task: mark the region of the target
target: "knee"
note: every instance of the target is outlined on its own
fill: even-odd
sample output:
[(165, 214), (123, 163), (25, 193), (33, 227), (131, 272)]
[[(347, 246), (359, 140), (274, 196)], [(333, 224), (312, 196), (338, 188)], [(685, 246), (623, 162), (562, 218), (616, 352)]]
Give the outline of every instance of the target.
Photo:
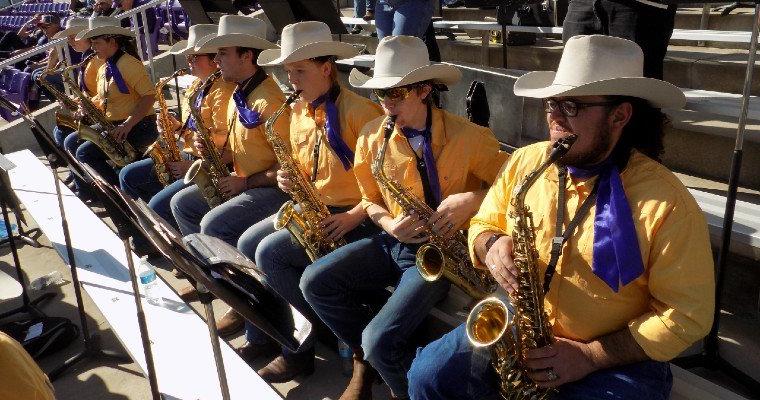
[(316, 303), (320, 297), (325, 294), (325, 287), (324, 283), (326, 274), (324, 269), (319, 267), (318, 262), (307, 267), (301, 276), (299, 283), (299, 287), (301, 290), (305, 299), (310, 303)]
[(364, 359), (369, 362), (374, 366), (383, 364), (383, 360), (389, 359), (389, 355), (396, 354), (395, 348), (397, 335), (389, 332), (385, 327), (379, 325), (376, 320), (372, 320), (362, 332), (362, 348), (364, 352)]
[(262, 239), (250, 234), (244, 234), (238, 242), (238, 247), (242, 253), (255, 259), (256, 265), (260, 267), (266, 274), (272, 274), (272, 265), (277, 253), (277, 249), (270, 240), (266, 237)]
[(437, 380), (435, 378), (435, 369), (430, 368), (429, 360), (424, 359), (422, 355), (422, 351), (418, 349), (417, 355), (414, 359), (407, 374), (408, 386), (408, 394), (411, 400), (435, 398), (432, 394), (436, 392), (435, 388)]
[(179, 192), (169, 200), (169, 207), (171, 211), (174, 216), (181, 215), (182, 211), (182, 200), (184, 193), (185, 192)]
[(132, 170), (131, 165), (127, 165), (119, 171), (118, 177), (119, 181), (119, 186), (120, 186), (122, 190), (127, 190), (127, 188), (132, 186), (130, 181), (129, 183), (131, 172)]

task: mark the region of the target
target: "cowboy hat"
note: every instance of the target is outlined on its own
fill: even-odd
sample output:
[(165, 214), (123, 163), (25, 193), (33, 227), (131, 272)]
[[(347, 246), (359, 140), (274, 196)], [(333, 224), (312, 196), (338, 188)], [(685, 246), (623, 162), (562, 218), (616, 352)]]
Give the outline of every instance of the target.
[(196, 53), (215, 53), (219, 48), (228, 47), (241, 47), (259, 49), (268, 49), (277, 48), (277, 45), (265, 39), (267, 26), (264, 22), (259, 19), (245, 16), (233, 15), (225, 15), (220, 18), (217, 32), (204, 37), (196, 43), (195, 50)]
[(75, 35), (84, 30), (88, 28), (88, 18), (71, 18), (66, 21), (65, 28), (54, 35), (51, 39), (57, 39), (70, 36), (71, 35)]
[(328, 25), (322, 22), (314, 21), (307, 21), (286, 25), (283, 29), (280, 44), (282, 49), (270, 49), (262, 51), (258, 58), (258, 65), (263, 66), (280, 65), (323, 56), (335, 56), (339, 59), (354, 57), (359, 53), (359, 49), (348, 43), (332, 41), (332, 36)]
[(89, 18), (88, 23), (88, 29), (86, 29), (77, 34), (76, 40), (89, 39), (103, 35), (120, 35), (134, 37), (135, 33), (128, 29), (121, 27), (120, 20), (116, 18), (110, 17), (97, 16)]
[(349, 76), (349, 82), (354, 87), (370, 89), (383, 89), (402, 86), (429, 80), (446, 85), (450, 85), (460, 80), (462, 72), (457, 68), (448, 64), (430, 62), (426, 45), (420, 38), (409, 36), (386, 36), (379, 42), (376, 52), (375, 63), (372, 77), (353, 69)]
[(566, 44), (557, 71), (537, 71), (528, 73), (517, 79), (514, 85), (514, 94), (520, 96), (538, 98), (603, 95), (630, 96), (647, 100), (653, 107), (678, 109), (683, 107), (686, 102), (685, 96), (679, 88), (665, 81), (643, 77), (643, 53), (640, 47), (630, 40), (602, 35), (580, 35), (570, 38)]
[(188, 33), (188, 40), (182, 40), (174, 44), (169, 50), (170, 53), (176, 55), (183, 55), (198, 54), (194, 49), (199, 40), (209, 35), (217, 33), (217, 25), (213, 24), (197, 24), (190, 27)]

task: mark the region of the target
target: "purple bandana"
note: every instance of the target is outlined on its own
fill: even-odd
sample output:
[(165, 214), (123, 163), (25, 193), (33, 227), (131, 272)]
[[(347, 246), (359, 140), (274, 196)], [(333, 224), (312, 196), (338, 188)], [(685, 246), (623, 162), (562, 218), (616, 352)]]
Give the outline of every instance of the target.
[(341, 135), (341, 130), (338, 110), (335, 102), (340, 92), (340, 86), (334, 86), (332, 89), (309, 104), (311, 110), (315, 110), (323, 103), (325, 104), (326, 118), (325, 125), (327, 133), (327, 139), (330, 146), (334, 151), (347, 171), (351, 168), (354, 157), (354, 153), (346, 144)]
[(595, 275), (602, 279), (616, 294), (621, 287), (633, 281), (643, 274), (644, 268), (632, 214), (622, 183), (618, 167), (610, 162), (606, 162), (592, 169), (582, 169), (568, 166), (569, 175), (582, 178), (586, 178), (598, 175), (598, 187), (594, 225), (594, 235), (592, 269)]
[(255, 128), (264, 122), (261, 118), (259, 111), (249, 109), (246, 100), (249, 94), (253, 92), (253, 90), (267, 78), (267, 76), (263, 69), (259, 68), (253, 75), (239, 84), (233, 95), (233, 100), (235, 103), (237, 109), (239, 122), (247, 129)]
[(106, 60), (106, 80), (113, 78), (113, 80), (116, 84), (119, 91), (124, 94), (128, 94), (129, 90), (125, 81), (122, 75), (117, 66), (117, 63), (120, 57), (124, 54), (120, 49), (116, 54)]
[(436, 164), (432, 149), (431, 136), (431, 119), (430, 110), (428, 110), (428, 119), (426, 128), (423, 130), (417, 130), (407, 127), (402, 128), (401, 130), (404, 136), (409, 139), (419, 136), (423, 136), (423, 157), (426, 169), (429, 185), (436, 203), (436, 204), (440, 204), (441, 200), (441, 193)]

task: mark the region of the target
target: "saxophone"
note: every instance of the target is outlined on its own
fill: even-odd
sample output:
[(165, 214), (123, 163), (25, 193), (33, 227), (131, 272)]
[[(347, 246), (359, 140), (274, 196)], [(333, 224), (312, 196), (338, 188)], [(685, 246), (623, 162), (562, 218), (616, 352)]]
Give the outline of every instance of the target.
[(196, 109), (192, 106), (198, 96), (202, 95), (206, 88), (211, 86), (221, 75), (221, 71), (219, 70), (207, 78), (195, 94), (191, 98), (189, 110), (191, 117), (195, 119), (198, 134), (203, 145), (203, 150), (200, 158), (193, 163), (188, 170), (184, 178), (184, 183), (187, 184), (193, 182), (197, 185), (210, 207), (213, 208), (229, 199), (228, 196), (221, 192), (218, 188), (218, 183), (219, 179), (229, 175), (228, 167), (222, 162), (221, 155), (217, 150), (210, 132), (204, 124), (200, 114), (200, 108)]
[(98, 130), (86, 124), (80, 119), (68, 116), (57, 121), (63, 126), (66, 126), (77, 131), (80, 139), (89, 141), (96, 145), (105, 155), (120, 168), (136, 160), (138, 155), (132, 145), (126, 141), (119, 143), (108, 133), (116, 127), (106, 118), (105, 113), (98, 108), (80, 89), (78, 85), (73, 79), (69, 71), (77, 66), (67, 66), (62, 73), (62, 77), (72, 92), (79, 100), (85, 115), (89, 116), (94, 125), (100, 125)]
[[(496, 288), (496, 282), (487, 271), (476, 269), (473, 265), (470, 258), (466, 239), (462, 232), (456, 232), (453, 237), (447, 238), (437, 234), (428, 226), (425, 233), (430, 237), (429, 242), (419, 248), (416, 254), (416, 266), (421, 276), (427, 281), (436, 281), (443, 276), (461, 289), (470, 296), (476, 299), (484, 298)], [(380, 151), (372, 163), (372, 173), (377, 182), (388, 190), (392, 197), (401, 207), (406, 215), (415, 215), (421, 220), (429, 221), (434, 212), (426, 203), (406, 190), (398, 182), (387, 177), (384, 171), (383, 165), (389, 137), (394, 130), (396, 117), (394, 114), (388, 118), (384, 127), (384, 140)]]
[[(513, 208), (509, 215), (513, 222), (512, 236), (514, 243), (513, 258), (517, 273), (516, 279), (519, 287), (511, 297), (501, 287), (491, 296), (481, 301), (471, 310), (466, 323), (466, 331), (471, 344), (476, 347), (490, 346), (493, 366), (500, 378), (499, 391), (504, 399), (548, 399), (554, 393), (553, 389), (540, 388), (526, 376), (526, 370), (523, 357), (527, 350), (546, 346), (554, 342), (552, 329), (544, 309), (544, 298), (543, 287), (538, 275), (538, 254), (535, 244), (534, 226), (530, 209), (525, 203), (525, 196), (530, 188), (550, 165), (566, 154), (577, 138), (575, 134), (556, 141), (547, 160), (523, 179), (514, 189), (511, 204)], [(510, 322), (510, 311), (507, 305), (511, 302), (515, 309)]]
[[(44, 79), (48, 75), (62, 73), (67, 69), (63, 60), (51, 69), (46, 69), (37, 79), (37, 84), (45, 89), (54, 96), (61, 106), (70, 112), (75, 112), (78, 108), (77, 103), (71, 98), (59, 90)], [(56, 125), (69, 127), (75, 130), (77, 122), (69, 115), (57, 110), (55, 113)], [(81, 62), (71, 68), (82, 68), (96, 54), (92, 53)], [(93, 122), (86, 115), (83, 122), (87, 125)]]
[[(279, 230), (285, 228), (290, 232), (292, 237), (304, 248), (309, 258), (313, 261), (345, 244), (345, 240), (331, 241), (327, 239), (324, 231), (320, 229), (319, 223), (330, 215), (328, 208), (319, 198), (314, 186), (306, 177), (291, 154), (289, 147), (283, 139), (274, 132), (274, 124), (287, 107), (301, 94), (300, 89), (289, 96), (286, 101), (265, 123), (265, 136), (273, 149), (281, 168), (291, 176), (292, 187), (289, 193), (292, 199), (286, 202), (277, 212), (274, 219), (274, 229)], [(296, 209), (296, 203), (300, 207)]]
[(157, 140), (148, 147), (145, 154), (151, 157), (154, 162), (154, 170), (160, 182), (165, 186), (169, 185), (175, 180), (168, 169), (167, 162), (178, 162), (182, 160), (179, 148), (174, 133), (173, 125), (169, 117), (168, 107), (163, 92), (163, 87), (171, 80), (178, 76), (186, 75), (189, 71), (186, 67), (175, 72), (170, 76), (160, 81), (156, 84), (157, 100), (159, 104), (158, 124), (162, 129), (162, 133)]

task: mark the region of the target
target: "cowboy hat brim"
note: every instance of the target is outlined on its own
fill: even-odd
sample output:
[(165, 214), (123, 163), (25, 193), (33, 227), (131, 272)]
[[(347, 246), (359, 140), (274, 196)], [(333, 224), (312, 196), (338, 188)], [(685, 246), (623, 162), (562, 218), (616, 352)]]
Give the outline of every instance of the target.
[(219, 48), (228, 47), (241, 47), (252, 48), (261, 50), (278, 48), (277, 45), (260, 37), (252, 35), (239, 33), (232, 33), (230, 34), (218, 36), (219, 35), (208, 35), (202, 39), (209, 38), (201, 43), (199, 42), (195, 49), (196, 52), (216, 52)]
[(323, 42), (316, 42), (307, 44), (300, 47), (288, 54), (282, 54), (282, 49), (270, 49), (262, 51), (258, 58), (258, 65), (263, 66), (272, 66), (285, 64), (323, 56), (334, 56), (339, 59), (351, 58), (359, 54), (360, 50), (351, 44), (342, 42), (325, 41)]
[(175, 55), (184, 55), (199, 54), (194, 47), (188, 47), (188, 40), (183, 40), (176, 43), (169, 49), (169, 53)]
[(426, 66), (423, 66), (415, 69), (402, 76), (371, 77), (358, 71), (357, 69), (352, 69), (349, 78), (349, 82), (353, 87), (368, 89), (384, 89), (402, 86), (429, 80), (439, 84), (443, 84), (448, 86), (457, 83), (461, 78), (462, 74), (459, 69), (451, 65), (443, 63), (437, 63)]
[(515, 81), (514, 88), (515, 95), (526, 97), (538, 98), (605, 95), (614, 96), (628, 96), (640, 98), (648, 101), (653, 107), (660, 108), (679, 109), (684, 107), (686, 103), (686, 97), (679, 88), (667, 82), (651, 78), (637, 77), (624, 77), (601, 80), (587, 83), (578, 86), (555, 84), (554, 79), (556, 72), (550, 71), (534, 71), (521, 76)]
[(76, 35), (76, 40), (90, 39), (94, 37), (105, 35), (121, 35), (131, 37), (135, 37), (135, 33), (127, 28), (112, 26), (101, 26), (90, 30), (84, 30)]
[(70, 27), (60, 31), (55, 34), (52, 38), (53, 39), (57, 39), (70, 36), (71, 35), (76, 35), (84, 30), (88, 29), (87, 28), (86, 26), (73, 26), (75, 27)]

